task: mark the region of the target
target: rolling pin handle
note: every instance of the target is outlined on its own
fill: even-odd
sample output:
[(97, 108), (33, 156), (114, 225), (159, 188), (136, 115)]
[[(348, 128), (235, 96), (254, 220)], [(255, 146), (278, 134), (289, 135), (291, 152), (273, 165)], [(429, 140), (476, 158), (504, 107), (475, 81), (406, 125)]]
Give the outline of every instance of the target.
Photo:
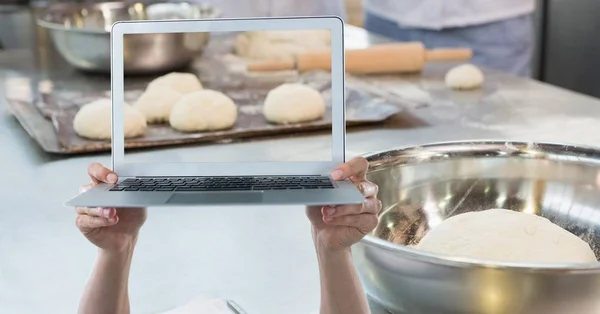
[(472, 59), (473, 53), (471, 49), (461, 48), (448, 48), (446, 49), (439, 49), (427, 50), (425, 56), (427, 61), (464, 61)]
[(296, 69), (297, 64), (295, 60), (271, 60), (267, 61), (259, 61), (251, 63), (247, 65), (247, 71), (252, 72), (264, 72), (279, 71), (292, 70)]

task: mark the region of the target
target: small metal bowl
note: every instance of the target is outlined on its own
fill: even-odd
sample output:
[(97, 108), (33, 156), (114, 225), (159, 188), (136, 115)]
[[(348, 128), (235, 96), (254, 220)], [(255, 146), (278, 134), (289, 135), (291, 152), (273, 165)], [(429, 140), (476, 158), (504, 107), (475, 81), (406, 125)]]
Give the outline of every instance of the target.
[[(48, 30), (55, 47), (65, 60), (78, 69), (90, 72), (110, 73), (110, 29), (116, 21), (138, 20), (193, 19), (207, 19), (220, 17), (220, 12), (210, 5), (201, 5), (184, 2), (167, 3), (153, 2), (149, 3), (139, 2), (104, 2), (102, 3), (58, 3), (50, 6), (38, 19), (38, 25)], [(150, 74), (170, 71), (184, 67), (201, 54), (209, 39), (209, 33), (164, 33), (160, 34), (146, 34), (124, 35), (124, 68), (125, 74)]]
[(539, 314), (583, 314), (600, 313), (600, 263), (555, 265), (500, 263), (426, 253), (407, 246), (418, 242), (428, 231), (447, 218), (461, 213), (498, 208), (520, 211), (543, 216), (587, 241), (596, 254), (600, 257), (600, 150), (569, 145), (496, 141), (442, 143), (381, 152), (366, 156), (370, 163), (368, 178), (380, 187), (379, 197), (383, 204), (378, 227), (353, 248), (353, 254), (366, 291), (371, 297), (393, 313), (428, 314), (504, 314), (508, 313)]

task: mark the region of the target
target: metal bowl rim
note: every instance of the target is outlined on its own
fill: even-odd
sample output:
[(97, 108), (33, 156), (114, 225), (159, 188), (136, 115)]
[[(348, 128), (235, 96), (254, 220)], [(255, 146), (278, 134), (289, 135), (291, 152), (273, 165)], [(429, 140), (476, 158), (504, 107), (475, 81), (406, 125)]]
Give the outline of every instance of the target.
[[(42, 14), (35, 19), (38, 25), (47, 29), (69, 32), (75, 33), (94, 34), (110, 35), (111, 32), (104, 29), (80, 28), (66, 27), (62, 24), (47, 21), (44, 17), (47, 13), (51, 12), (51, 9), (61, 6), (73, 8), (96, 8), (105, 5), (113, 5), (117, 7), (123, 7), (127, 4), (125, 2), (105, 1), (106, 2), (86, 3), (57, 3), (46, 8)], [(197, 7), (204, 6), (209, 7), (215, 12), (211, 15), (201, 19), (191, 19), (194, 20), (202, 20), (202, 21), (220, 18), (221, 12), (217, 7), (204, 3), (196, 3), (184, 1), (175, 2), (157, 1), (150, 4), (185, 4)], [(111, 30), (115, 24), (120, 22), (116, 22), (111, 26)], [(129, 22), (136, 21), (134, 20), (129, 20)], [(150, 20), (146, 20), (147, 23)]]
[[(451, 267), (497, 269), (508, 269), (518, 271), (569, 274), (577, 274), (596, 273), (600, 271), (600, 262), (575, 264), (571, 263), (548, 264), (497, 262), (472, 258), (450, 257), (408, 248), (379, 238), (372, 235), (366, 235), (360, 242), (365, 245), (377, 247), (388, 251), (397, 252), (405, 255), (409, 258), (423, 262)], [(421, 145), (403, 146), (398, 148), (368, 153), (361, 155), (366, 159), (372, 158), (393, 152), (401, 153), (418, 148), (426, 151), (431, 148), (470, 144), (475, 146), (480, 145), (506, 145), (507, 143), (513, 145), (530, 145), (558, 147), (568, 147), (580, 150), (590, 150), (596, 152), (600, 157), (600, 149), (590, 146), (570, 144), (564, 144), (548, 142), (522, 141), (500, 140), (463, 140), (461, 141), (452, 141), (438, 142)], [(524, 158), (520, 156), (517, 158)]]

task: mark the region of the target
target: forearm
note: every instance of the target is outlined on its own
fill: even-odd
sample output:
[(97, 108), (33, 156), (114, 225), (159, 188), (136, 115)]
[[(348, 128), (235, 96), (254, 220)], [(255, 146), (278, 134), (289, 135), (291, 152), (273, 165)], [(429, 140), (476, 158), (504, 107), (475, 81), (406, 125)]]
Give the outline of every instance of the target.
[(321, 314), (369, 314), (370, 312), (367, 300), (358, 275), (353, 263), (350, 249), (339, 251), (331, 251), (317, 246), (317, 252), (320, 272), (321, 290)]
[(128, 280), (134, 245), (129, 248), (121, 252), (107, 252), (99, 249), (98, 258), (91, 277), (87, 284), (79, 306), (79, 314), (129, 314)]

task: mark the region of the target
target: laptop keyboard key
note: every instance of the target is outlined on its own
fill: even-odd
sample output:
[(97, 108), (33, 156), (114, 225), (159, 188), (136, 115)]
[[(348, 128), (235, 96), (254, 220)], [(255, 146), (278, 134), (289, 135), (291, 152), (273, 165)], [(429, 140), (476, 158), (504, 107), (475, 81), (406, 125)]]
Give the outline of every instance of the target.
[(163, 178), (128, 178), (112, 188), (110, 191), (218, 191), (257, 190), (281, 190), (320, 189), (330, 189), (334, 187), (330, 179), (324, 176), (300, 176), (296, 177), (280, 176), (261, 176), (259, 177), (223, 177), (209, 178), (205, 177)]
[(194, 187), (179, 187), (175, 188), (175, 191), (181, 191), (194, 192), (202, 191), (206, 191), (210, 190), (206, 188)]

